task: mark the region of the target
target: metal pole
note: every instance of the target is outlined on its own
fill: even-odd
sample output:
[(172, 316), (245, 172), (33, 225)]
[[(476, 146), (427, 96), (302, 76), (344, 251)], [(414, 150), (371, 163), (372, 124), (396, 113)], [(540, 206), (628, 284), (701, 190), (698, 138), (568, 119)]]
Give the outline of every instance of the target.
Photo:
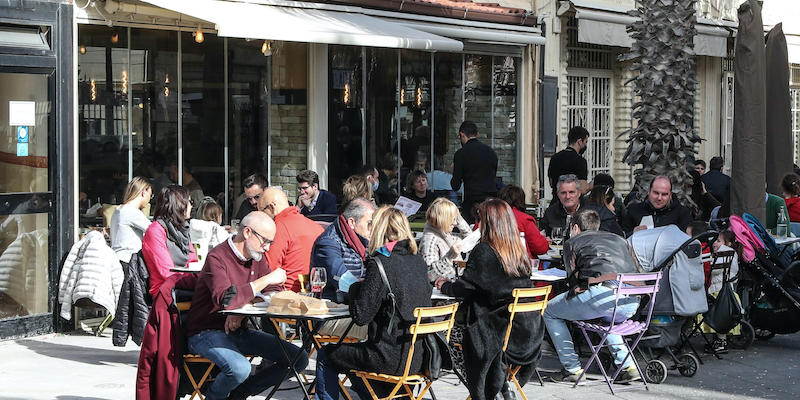
[(183, 159), (182, 136), (182, 52), (181, 37), (182, 31), (178, 29), (177, 34), (178, 45), (177, 62), (177, 110), (177, 142), (178, 148), (177, 159), (178, 181), (179, 186), (183, 184)]

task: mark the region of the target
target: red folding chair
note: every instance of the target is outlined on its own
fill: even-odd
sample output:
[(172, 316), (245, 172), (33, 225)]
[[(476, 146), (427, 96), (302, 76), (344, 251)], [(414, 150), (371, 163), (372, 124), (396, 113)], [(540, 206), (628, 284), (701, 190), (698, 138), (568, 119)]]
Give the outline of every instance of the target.
[[(601, 362), (596, 362), (612, 394), (615, 392), (613, 382), (622, 370), (627, 358), (631, 357), (634, 365), (641, 377), (645, 376), (633, 354), (633, 353), (640, 340), (648, 328), (655, 302), (655, 297), (658, 290), (662, 273), (619, 274), (616, 279), (619, 283), (618, 287), (613, 289), (615, 297), (615, 306), (609, 324), (584, 321), (575, 321), (576, 326), (582, 331), (585, 339), (592, 350), (592, 355), (583, 370), (573, 387), (577, 386), (590, 367), (598, 358), (598, 354), (601, 349), (608, 346), (606, 342), (608, 335), (615, 334), (623, 337), (623, 342), (629, 351), (626, 358), (616, 369), (612, 376), (608, 376)], [(633, 296), (648, 295), (647, 315), (643, 322), (628, 319), (619, 323), (615, 323), (620, 297), (626, 295)], [(600, 335), (600, 342), (595, 345), (591, 340), (588, 332), (593, 332)], [(646, 380), (642, 377), (642, 385), (628, 385), (624, 389), (638, 388), (643, 386), (648, 390)], [(635, 335), (635, 339), (629, 344), (625, 337)]]

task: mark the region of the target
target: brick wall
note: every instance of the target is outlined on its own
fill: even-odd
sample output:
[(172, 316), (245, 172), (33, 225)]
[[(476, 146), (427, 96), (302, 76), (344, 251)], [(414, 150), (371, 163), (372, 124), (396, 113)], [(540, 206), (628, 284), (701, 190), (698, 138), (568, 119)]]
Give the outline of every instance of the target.
[(307, 121), (307, 105), (270, 105), (270, 117), (271, 165), (270, 184), (274, 186), (280, 186), (287, 191), (290, 201), (294, 202), (298, 196), (296, 176), (300, 171), (306, 169), (308, 136)]

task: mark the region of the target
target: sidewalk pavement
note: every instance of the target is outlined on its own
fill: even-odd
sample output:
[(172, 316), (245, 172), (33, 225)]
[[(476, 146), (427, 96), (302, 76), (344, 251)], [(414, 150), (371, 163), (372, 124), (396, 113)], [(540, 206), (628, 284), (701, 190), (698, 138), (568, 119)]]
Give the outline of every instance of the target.
[[(64, 400), (135, 399), (134, 387), (139, 348), (131, 342), (124, 348), (113, 348), (109, 332), (102, 338), (77, 333), (73, 334), (52, 334), (26, 339), (0, 342), (0, 399), (28, 400), (51, 399)], [(719, 361), (705, 354), (697, 375), (692, 378), (681, 377), (676, 371), (671, 371), (664, 384), (650, 384), (650, 390), (639, 389), (612, 396), (604, 384), (573, 388), (569, 385), (546, 382), (543, 388), (533, 381), (524, 387), (527, 398), (549, 398), (562, 399), (589, 398), (593, 400), (616, 399), (800, 399), (800, 335), (777, 336), (766, 343), (758, 341), (747, 351), (732, 350)], [(464, 400), (469, 393), (451, 373), (432, 385), (439, 400)], [(540, 366), (543, 376), (560, 368), (558, 361), (552, 352), (546, 352)], [(282, 400), (303, 398), (299, 389), (279, 391), (275, 398)], [(283, 385), (290, 388), (297, 385), (294, 381)]]

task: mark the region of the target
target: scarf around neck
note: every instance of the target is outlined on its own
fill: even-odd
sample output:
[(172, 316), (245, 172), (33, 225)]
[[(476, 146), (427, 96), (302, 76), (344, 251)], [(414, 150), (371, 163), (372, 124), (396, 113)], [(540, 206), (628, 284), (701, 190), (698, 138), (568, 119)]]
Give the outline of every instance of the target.
[(355, 250), (361, 258), (364, 262), (366, 255), (366, 248), (362, 241), (360, 237), (349, 225), (347, 221), (343, 215), (339, 215), (338, 224), (341, 231), (342, 235), (348, 246)]
[(188, 220), (183, 227), (179, 228), (169, 221), (162, 219), (158, 219), (159, 224), (165, 229), (167, 238), (167, 247), (173, 262), (175, 266), (182, 267), (187, 265), (189, 258), (191, 242)]

